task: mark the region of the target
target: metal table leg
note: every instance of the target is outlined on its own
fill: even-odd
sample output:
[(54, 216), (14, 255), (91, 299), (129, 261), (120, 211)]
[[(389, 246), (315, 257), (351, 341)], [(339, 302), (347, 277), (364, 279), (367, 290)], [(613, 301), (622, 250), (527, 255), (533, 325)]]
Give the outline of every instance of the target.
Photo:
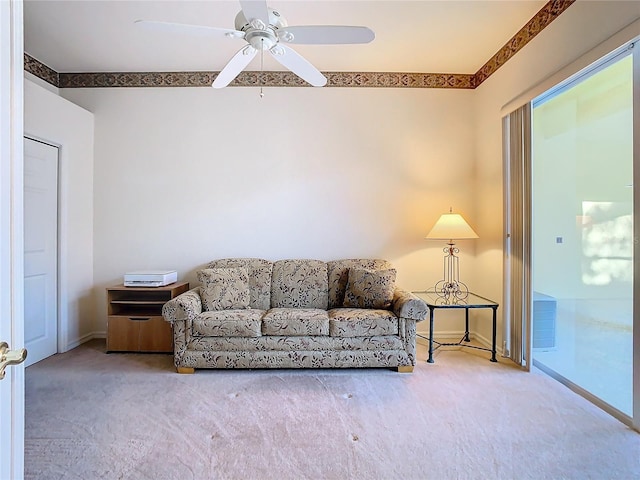
[(427, 362), (430, 363), (434, 363), (433, 356), (433, 330), (434, 312), (435, 308), (430, 308), (429, 311), (430, 312), (429, 317), (429, 356)]
[(469, 308), (465, 308), (465, 330), (464, 341), (468, 342), (470, 341), (469, 336)]
[(492, 308), (493, 312), (493, 317), (492, 321), (493, 325), (492, 340), (492, 356), (490, 361), (493, 362), (497, 362), (496, 357), (496, 339), (497, 317), (497, 307), (493, 307), (495, 308)]

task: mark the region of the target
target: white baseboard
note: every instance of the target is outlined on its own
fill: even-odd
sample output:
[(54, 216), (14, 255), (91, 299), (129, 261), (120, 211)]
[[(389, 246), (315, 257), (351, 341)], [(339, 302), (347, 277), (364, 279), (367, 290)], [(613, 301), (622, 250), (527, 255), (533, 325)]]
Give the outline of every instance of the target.
[[(471, 333), (470, 334), (471, 338), (481, 344), (482, 344), (483, 347), (491, 349), (492, 344), (491, 340), (490, 340), (483, 336), (475, 332)], [(502, 356), (503, 356), (503, 349), (498, 345), (496, 345), (496, 354)]]
[(86, 334), (74, 341), (67, 344), (65, 352), (73, 349), (91, 340), (98, 338), (106, 338), (106, 331), (97, 331), (99, 332), (94, 332)]
[[(434, 333), (434, 340), (441, 341), (457, 341), (461, 339), (465, 332), (457, 331), (439, 331)], [(427, 338), (418, 337), (416, 341), (421, 341), (420, 343), (428, 344), (429, 331), (418, 331), (417, 334)], [(472, 334), (470, 332), (470, 337)]]

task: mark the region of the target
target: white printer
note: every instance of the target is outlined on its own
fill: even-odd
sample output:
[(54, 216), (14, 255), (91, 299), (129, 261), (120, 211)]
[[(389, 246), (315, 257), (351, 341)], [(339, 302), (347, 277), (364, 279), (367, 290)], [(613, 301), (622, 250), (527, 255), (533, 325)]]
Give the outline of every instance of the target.
[(173, 270), (150, 270), (148, 271), (137, 271), (125, 273), (124, 278), (124, 286), (131, 287), (159, 287), (168, 285), (177, 281), (177, 271)]

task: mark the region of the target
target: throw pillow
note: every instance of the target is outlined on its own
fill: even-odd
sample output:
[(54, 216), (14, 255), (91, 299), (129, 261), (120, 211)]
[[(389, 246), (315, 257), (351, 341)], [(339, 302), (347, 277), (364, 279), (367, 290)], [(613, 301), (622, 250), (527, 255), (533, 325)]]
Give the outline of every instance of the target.
[(352, 268), (349, 271), (349, 275), (343, 307), (389, 309), (392, 303), (395, 287), (396, 269), (378, 270), (372, 270)]
[(250, 296), (248, 277), (248, 273), (246, 268), (212, 268), (198, 271), (197, 274), (198, 280), (202, 283), (201, 292), (201, 297), (204, 311), (209, 311), (231, 309), (244, 309), (249, 308)]

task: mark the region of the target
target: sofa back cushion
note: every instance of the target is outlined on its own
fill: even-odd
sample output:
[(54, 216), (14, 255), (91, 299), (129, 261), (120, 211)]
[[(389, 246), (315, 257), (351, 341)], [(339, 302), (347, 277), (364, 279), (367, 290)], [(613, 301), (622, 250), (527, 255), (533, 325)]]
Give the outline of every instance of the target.
[(202, 284), (200, 291), (201, 298), (204, 310), (209, 311), (231, 309), (244, 309), (249, 308), (250, 296), (248, 282), (248, 273), (246, 268), (238, 267), (233, 268), (214, 268), (204, 269), (197, 272), (197, 278)]
[(328, 310), (328, 288), (327, 263), (317, 260), (282, 260), (274, 262), (271, 289), (271, 308), (312, 308)]
[(248, 274), (249, 292), (249, 308), (266, 310), (270, 308), (271, 281), (272, 277), (273, 263), (266, 260), (254, 258), (228, 258), (211, 261), (208, 265), (207, 268), (232, 268), (237, 267), (246, 268)]
[(328, 309), (343, 307), (346, 289), (349, 277), (349, 269), (354, 268), (372, 270), (385, 270), (393, 268), (391, 263), (386, 260), (380, 259), (346, 259), (327, 262), (328, 274)]
[(350, 268), (343, 307), (374, 309), (390, 309), (393, 301), (395, 287), (396, 269), (376, 270)]

